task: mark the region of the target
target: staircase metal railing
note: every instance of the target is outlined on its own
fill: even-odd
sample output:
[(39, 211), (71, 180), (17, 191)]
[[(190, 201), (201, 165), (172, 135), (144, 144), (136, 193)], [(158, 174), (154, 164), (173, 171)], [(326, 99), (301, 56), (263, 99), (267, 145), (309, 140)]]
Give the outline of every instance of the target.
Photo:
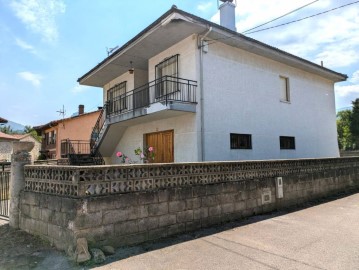
[(90, 149), (92, 154), (96, 154), (97, 151), (98, 153), (96, 146), (96, 142), (99, 138), (101, 131), (105, 123), (106, 119), (106, 114), (108, 103), (106, 102), (100, 112), (99, 116), (93, 129), (91, 134), (90, 141)]

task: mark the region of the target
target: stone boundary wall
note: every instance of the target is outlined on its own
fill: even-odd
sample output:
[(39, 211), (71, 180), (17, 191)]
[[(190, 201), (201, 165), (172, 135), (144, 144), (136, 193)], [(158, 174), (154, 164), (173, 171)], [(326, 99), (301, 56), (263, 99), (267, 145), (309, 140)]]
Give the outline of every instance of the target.
[[(85, 236), (91, 246), (112, 245), (116, 247), (141, 243), (201, 228), (271, 211), (350, 189), (359, 189), (359, 158), (339, 158), (335, 159), (317, 159), (270, 161), (225, 162), (167, 164), (100, 166), (89, 167), (25, 166), (25, 190), (21, 194), (20, 228), (31, 233), (37, 234), (49, 240), (59, 248), (73, 254), (76, 240)], [(283, 177), (283, 198), (277, 198), (276, 177)]]

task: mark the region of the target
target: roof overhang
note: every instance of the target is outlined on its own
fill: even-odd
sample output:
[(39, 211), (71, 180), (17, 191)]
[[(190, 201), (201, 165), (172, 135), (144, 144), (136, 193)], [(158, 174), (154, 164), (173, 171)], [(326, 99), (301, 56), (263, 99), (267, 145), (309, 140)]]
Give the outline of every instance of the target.
[(173, 7), (153, 23), (124, 45), (118, 49), (88, 72), (78, 79), (79, 84), (99, 87), (103, 87), (105, 84), (128, 71), (131, 67), (130, 61), (135, 69), (148, 70), (148, 60), (152, 57), (163, 51), (187, 37), (193, 34), (203, 34), (212, 26), (212, 31), (207, 35), (207, 39), (218, 40), (221, 42), (273, 60), (323, 77), (335, 82), (347, 80), (347, 76), (333, 71), (311, 62), (268, 45), (213, 23)]

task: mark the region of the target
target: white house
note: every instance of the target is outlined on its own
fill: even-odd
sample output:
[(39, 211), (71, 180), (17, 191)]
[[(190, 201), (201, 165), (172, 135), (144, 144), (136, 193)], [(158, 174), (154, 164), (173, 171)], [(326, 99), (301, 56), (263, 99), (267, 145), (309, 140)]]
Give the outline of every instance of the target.
[(116, 152), (121, 151), (135, 160), (134, 151), (137, 147), (154, 146), (156, 153), (156, 162), (185, 162), (200, 161), (339, 157), (337, 138), (334, 93), (334, 83), (346, 80), (347, 76), (336, 72), (240, 34), (234, 31), (234, 4), (225, 0), (221, 7), (223, 25), (218, 25), (183, 11), (174, 6), (153, 23), (77, 80), (80, 84), (103, 88), (103, 99), (106, 104), (104, 113), (93, 133), (94, 146), (102, 155), (108, 164), (119, 163), (120, 159), (116, 157)]

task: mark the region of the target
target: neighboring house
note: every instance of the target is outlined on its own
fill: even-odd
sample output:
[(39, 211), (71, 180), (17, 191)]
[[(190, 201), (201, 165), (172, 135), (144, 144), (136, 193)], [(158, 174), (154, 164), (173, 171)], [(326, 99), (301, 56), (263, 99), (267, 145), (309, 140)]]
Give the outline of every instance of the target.
[(116, 157), (116, 152), (121, 151), (136, 161), (133, 150), (138, 147), (153, 146), (156, 152), (156, 162), (190, 162), (201, 161), (337, 157), (339, 153), (337, 140), (334, 83), (346, 80), (346, 76), (238, 33), (234, 29), (234, 6), (232, 1), (224, 1), (220, 8), (225, 27), (216, 24), (183, 11), (174, 6), (149, 26), (77, 80), (82, 85), (102, 87), (105, 113), (101, 123), (97, 128), (95, 148), (102, 154), (108, 164), (119, 163), (120, 159)]
[(39, 156), (39, 152), (41, 147), (41, 143), (35, 138), (30, 134), (15, 134), (11, 135), (0, 132), (0, 161), (11, 161), (11, 155), (13, 151), (13, 148), (12, 143), (18, 141), (27, 141), (34, 142), (35, 145), (31, 153), (33, 160), (37, 160)]
[(100, 114), (100, 110), (86, 113), (85, 114), (83, 105), (79, 105), (79, 110), (77, 115), (71, 117), (53, 121), (41, 126), (34, 127), (38, 134), (38, 135), (42, 137), (42, 143), (40, 152), (48, 159), (59, 159), (66, 156), (71, 150), (74, 153), (89, 153), (89, 142), (92, 130)]

